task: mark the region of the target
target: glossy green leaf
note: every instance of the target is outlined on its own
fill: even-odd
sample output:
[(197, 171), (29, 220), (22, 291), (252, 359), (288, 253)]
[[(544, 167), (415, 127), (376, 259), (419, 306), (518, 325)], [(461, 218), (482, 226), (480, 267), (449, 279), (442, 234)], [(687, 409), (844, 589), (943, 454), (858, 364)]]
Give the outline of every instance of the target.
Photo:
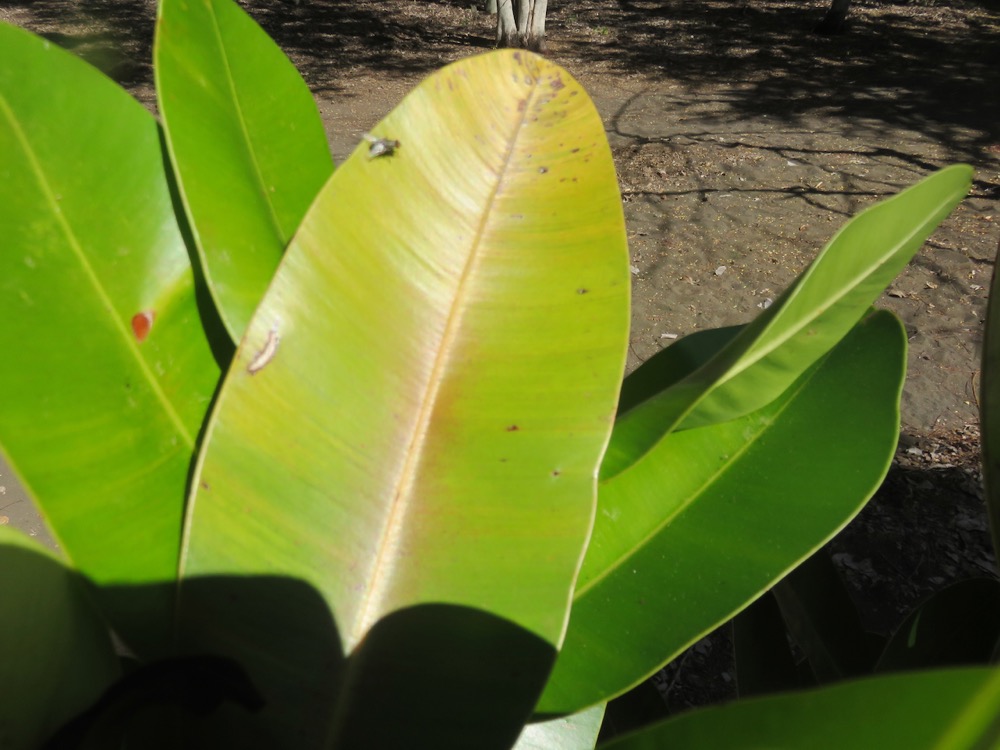
[(905, 368), (905, 335), (900, 322), (883, 311), (864, 320), (822, 361), (770, 405), (738, 420), (672, 433), (631, 469), (600, 485), (597, 520), (575, 593), (570, 626), (552, 678), (537, 709), (541, 714), (569, 713), (618, 694), (649, 675), (684, 648), (739, 611), (844, 526), (877, 488), (891, 461), (898, 433), (899, 399)]
[(48, 552), (17, 531), (0, 525), (0, 600), (3, 614), (0, 618), (0, 736), (4, 750), (35, 750), (64, 722), (87, 708), (117, 676), (117, 662), (107, 629), (75, 574)]
[(823, 689), (737, 702), (724, 706), (694, 711), (603, 746), (601, 750), (700, 750), (759, 750), (765, 748), (799, 748), (813, 750), (842, 750), (846, 748), (906, 748), (910, 750), (983, 750), (1000, 746), (1000, 727), (996, 724), (1000, 707), (1000, 670), (967, 669), (897, 675), (840, 684)]
[(636, 461), (673, 429), (687, 429), (731, 420), (766, 405), (791, 385), (804, 371), (828, 351), (852, 328), (938, 225), (964, 196), (971, 185), (972, 168), (957, 164), (937, 172), (903, 192), (862, 212), (845, 225), (799, 279), (771, 306), (741, 332), (718, 356), (687, 378), (619, 417), (601, 472), (604, 479), (616, 475)]
[(987, 311), (982, 358), (981, 376), (980, 418), (982, 437), (982, 452), (983, 478), (994, 549), (1000, 555), (1000, 294), (996, 271), (994, 272)]
[[(189, 256), (175, 219), (163, 163), (159, 130), (152, 116), (120, 88), (78, 58), (18, 28), (0, 24), (0, 336), (0, 394), (0, 448), (43, 511), (60, 544), (76, 567), (99, 583), (169, 580), (176, 576), (184, 496), (198, 434), (219, 374), (199, 318)], [(154, 602), (104, 602), (121, 634), (130, 636), (137, 620), (164, 621), (171, 599), (167, 596)]]
[(234, 341), (238, 341), (273, 275), (286, 246), (307, 209), (334, 168), (315, 101), (291, 62), (259, 26), (231, 0), (160, 0), (154, 56), (158, 102), (180, 191), (214, 300)]
[(595, 747), (606, 708), (605, 704), (599, 704), (579, 713), (546, 721), (529, 724), (524, 728), (513, 750), (591, 750)]
[(655, 397), (664, 390), (683, 380), (708, 362), (727, 346), (746, 326), (733, 326), (694, 332), (678, 340), (652, 356), (624, 380), (620, 394), (618, 409), (619, 414), (624, 414), (639, 406), (648, 399)]
[[(344, 657), (352, 655), (344, 679), (388, 690), (399, 670), (413, 669), (413, 660), (457, 661), (456, 648), (469, 660), (467, 682), (445, 686), (437, 663), (417, 690), (428, 703), (419, 731), (395, 714), (393, 722), (364, 719), (365, 706), (342, 698), (321, 731), (343, 739), (358, 728), (394, 733), (386, 747), (418, 734), (428, 746), (445, 747), (456, 714), (517, 719), (511, 737), (474, 725), (481, 738), (457, 737), (458, 746), (485, 747), (516, 739), (562, 638), (573, 584), (592, 521), (597, 467), (611, 427), (627, 346), (629, 275), (622, 211), (612, 159), (599, 116), (581, 87), (565, 71), (528, 52), (502, 51), (453, 64), (423, 82), (374, 132), (401, 143), (394, 154), (371, 158), (363, 144), (332, 178), (301, 225), (237, 355), (211, 423), (190, 512), (183, 576), (278, 573), (311, 583), (329, 606)], [(190, 595), (185, 585), (181, 603), (191, 630), (245, 626), (213, 598)], [(511, 646), (535, 638), (536, 663), (525, 666)], [(365, 670), (395, 648), (402, 654), (382, 672)], [(486, 702), (481, 697), (508, 679), (516, 683), (516, 696), (500, 691)], [(457, 693), (463, 708), (432, 699), (442, 689)], [(269, 646), (265, 627), (262, 642), (246, 649), (252, 659)], [(301, 679), (315, 679), (315, 665), (306, 662)], [(214, 635), (224, 648), (238, 647), (232, 638)]]

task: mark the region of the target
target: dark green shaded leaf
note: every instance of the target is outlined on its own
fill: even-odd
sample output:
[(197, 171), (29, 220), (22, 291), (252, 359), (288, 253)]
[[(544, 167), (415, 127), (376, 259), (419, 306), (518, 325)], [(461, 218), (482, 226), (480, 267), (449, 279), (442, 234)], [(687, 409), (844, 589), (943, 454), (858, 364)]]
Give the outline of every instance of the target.
[(59, 560), (15, 530), (0, 526), (0, 659), (0, 734), (5, 750), (34, 750), (65, 721), (90, 705), (117, 676), (118, 666), (107, 629), (85, 591), (83, 582)]
[(1000, 670), (966, 669), (889, 676), (839, 684), (823, 689), (738, 702), (720, 707), (690, 712), (660, 725), (603, 746), (602, 750), (761, 750), (765, 748), (800, 748), (812, 750), (843, 750), (847, 748), (906, 748), (910, 750), (977, 750), (996, 747), (1000, 737)]
[(694, 641), (741, 610), (846, 524), (877, 488), (889, 466), (898, 437), (899, 397), (905, 370), (905, 335), (899, 320), (882, 311), (864, 320), (825, 358), (776, 401), (739, 420), (673, 433), (629, 470), (600, 485), (597, 521), (575, 594), (569, 630), (552, 677), (538, 709), (542, 714), (571, 712), (620, 693), (647, 676)]

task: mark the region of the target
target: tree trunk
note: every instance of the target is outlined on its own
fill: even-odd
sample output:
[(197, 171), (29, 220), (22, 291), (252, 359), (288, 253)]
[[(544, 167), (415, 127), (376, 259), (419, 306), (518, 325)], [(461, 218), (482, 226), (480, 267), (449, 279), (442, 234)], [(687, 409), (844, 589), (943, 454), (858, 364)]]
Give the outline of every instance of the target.
[(513, 0), (499, 0), (498, 4), (496, 41), (498, 47), (520, 47), (520, 39), (512, 5)]
[(482, 8), (484, 12), (491, 14), (496, 14), (498, 11), (497, 4), (497, 0), (484, 0), (482, 4)]
[(527, 33), (532, 7), (534, 0), (514, 0), (514, 8), (516, 19), (516, 24), (522, 44)]
[(547, 0), (497, 0), (497, 45), (503, 47), (520, 47), (541, 52), (544, 48), (545, 18), (547, 7)]
[(525, 47), (530, 50), (539, 52), (544, 51), (545, 31), (545, 18), (547, 7), (547, 0), (533, 0), (528, 26), (526, 27), (524, 39)]
[(822, 21), (815, 28), (813, 33), (824, 34), (837, 34), (844, 33), (847, 28), (847, 17), (851, 0), (832, 0), (831, 5)]

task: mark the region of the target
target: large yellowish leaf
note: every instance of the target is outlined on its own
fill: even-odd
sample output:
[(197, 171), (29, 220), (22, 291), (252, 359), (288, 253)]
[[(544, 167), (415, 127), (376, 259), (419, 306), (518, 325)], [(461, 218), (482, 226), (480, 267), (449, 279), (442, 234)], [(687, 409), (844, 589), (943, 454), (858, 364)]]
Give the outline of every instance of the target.
[[(563, 636), (572, 587), (592, 521), (596, 472), (611, 427), (627, 343), (629, 276), (623, 218), (612, 160), (599, 117), (582, 88), (562, 69), (529, 53), (503, 51), (457, 63), (427, 79), (374, 132), (397, 143), (393, 153), (373, 157), (366, 142), (335, 174), (307, 215), (241, 345), (211, 423), (190, 512), (182, 566), (183, 578), (275, 573), (310, 583), (328, 605), (345, 664), (282, 663), (280, 677), (269, 652), (283, 622), (295, 619), (296, 598), (279, 596), (244, 607), (185, 584), (180, 603), (188, 637), (206, 640), (246, 662), (262, 685), (297, 684), (298, 700), (269, 708), (283, 723), (340, 741), (392, 747), (397, 734), (431, 746), (499, 747), (514, 741)], [(281, 614), (277, 624), (255, 627), (247, 611)], [(406, 707), (376, 722), (396, 695), (405, 695)], [(418, 686), (403, 680), (418, 664), (427, 664)], [(441, 690), (464, 700), (456, 718)], [(331, 698), (344, 678), (353, 700)], [(337, 699), (336, 709), (309, 703)]]
[(905, 374), (905, 332), (899, 320), (885, 311), (872, 313), (777, 400), (741, 419), (674, 432), (626, 471), (600, 484), (597, 522), (577, 584), (569, 630), (538, 710), (540, 714), (566, 714), (616, 696), (648, 676), (693, 642), (733, 616), (841, 529), (874, 493), (887, 472), (898, 438), (899, 398)]

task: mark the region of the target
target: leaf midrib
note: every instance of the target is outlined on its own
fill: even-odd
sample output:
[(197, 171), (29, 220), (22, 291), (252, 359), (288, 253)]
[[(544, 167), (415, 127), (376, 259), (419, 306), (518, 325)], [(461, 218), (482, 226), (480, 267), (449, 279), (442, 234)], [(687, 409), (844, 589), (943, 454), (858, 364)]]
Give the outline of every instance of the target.
[(350, 631), (343, 636), (345, 648), (349, 653), (380, 616), (381, 605), (387, 594), (402, 538), (403, 520), (411, 506), (413, 482), (416, 476), (446, 367), (468, 306), (465, 302), (470, 281), (481, 257), (480, 250), (488, 221), (499, 190), (510, 167), (518, 138), (526, 123), (531, 101), (536, 97), (539, 86), (539, 76), (535, 75), (525, 105), (513, 130), (513, 134), (474, 234), (468, 258), (462, 273), (420, 405), (420, 410), (406, 450), (404, 462), (394, 486), (391, 506), (380, 536), (381, 540), (365, 591), (364, 599), (358, 609)]
[(268, 209), (268, 216), (278, 239), (283, 248), (286, 241), (284, 233), (264, 181), (263, 175), (244, 115), (243, 107), (240, 99), (216, 12), (214, 3), (210, 0), (206, 0), (212, 21), (212, 29), (218, 43), (218, 47), (235, 113), (237, 122), (243, 135), (243, 143), (255, 176), (259, 193)]

